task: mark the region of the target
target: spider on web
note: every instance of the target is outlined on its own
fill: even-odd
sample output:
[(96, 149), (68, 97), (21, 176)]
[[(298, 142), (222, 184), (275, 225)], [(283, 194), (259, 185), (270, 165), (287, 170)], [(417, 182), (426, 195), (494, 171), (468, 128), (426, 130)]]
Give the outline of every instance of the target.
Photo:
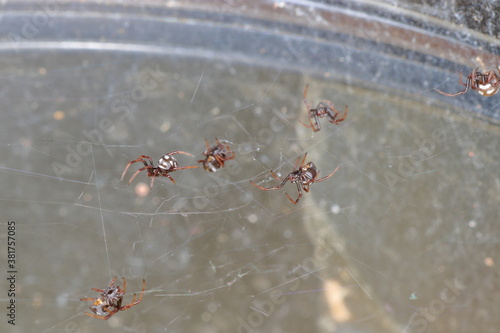
[(332, 172), (328, 175), (319, 179), (317, 179), (319, 172), (313, 162), (304, 163), (307, 156), (306, 152), (300, 163), (300, 155), (297, 159), (292, 171), (283, 179), (279, 178), (271, 169), (272, 176), (277, 180), (282, 181), (280, 185), (273, 187), (266, 188), (258, 185), (251, 180), (250, 179), (250, 183), (254, 186), (266, 191), (282, 189), (281, 188), (285, 185), (287, 181), (289, 181), (296, 184), (298, 192), (298, 196), (296, 200), (293, 200), (286, 192), (285, 194), (290, 201), (294, 204), (297, 204), (302, 196), (302, 188), (305, 192), (309, 192), (310, 184), (321, 182), (329, 178), (335, 174), (339, 168), (338, 167)]
[(175, 151), (166, 154), (160, 158), (158, 162), (158, 166), (155, 166), (151, 157), (144, 155), (142, 155), (136, 159), (129, 162), (122, 173), (121, 179), (122, 181), (129, 167), (134, 163), (138, 162), (142, 162), (144, 166), (136, 171), (130, 179), (128, 183), (129, 185), (133, 180), (141, 171), (146, 170), (149, 177), (152, 177), (151, 183), (150, 187), (153, 188), (153, 183), (155, 178), (160, 176), (169, 178), (175, 185), (175, 180), (168, 174), (178, 170), (197, 168), (200, 166), (189, 166), (179, 167), (176, 159), (172, 155), (178, 154), (182, 154), (190, 156), (195, 156), (189, 153), (181, 151)]
[(321, 127), (319, 119), (322, 118), (327, 117), (330, 123), (338, 124), (345, 120), (347, 115), (348, 109), (347, 104), (343, 116), (339, 116), (340, 112), (337, 110), (332, 102), (328, 100), (323, 100), (319, 102), (315, 109), (311, 108), (311, 107), (306, 97), (307, 95), (309, 84), (306, 85), (303, 95), (303, 100), (306, 106), (308, 112), (310, 125), (308, 125), (300, 121), (301, 124), (308, 128), (312, 128), (314, 132), (320, 131)]
[(483, 73), (478, 70), (476, 67), (467, 77), (465, 84), (462, 79), (462, 73), (460, 70), (459, 77), (459, 83), (466, 88), (462, 89), (464, 90), (454, 93), (446, 93), (435, 88), (437, 92), (443, 95), (452, 97), (464, 94), (470, 89), (477, 90), (480, 95), (485, 96), (493, 96), (499, 91), (500, 87), (500, 79), (495, 70), (491, 70)]
[(115, 276), (110, 282), (109, 286), (104, 290), (92, 288), (92, 290), (99, 292), (100, 296), (93, 298), (82, 298), (81, 301), (85, 301), (89, 300), (93, 301), (92, 305), (88, 308), (93, 312), (84, 314), (99, 319), (107, 320), (108, 319), (117, 312), (126, 310), (140, 303), (144, 293), (146, 284), (143, 278), (142, 291), (137, 301), (135, 292), (132, 300), (129, 304), (122, 306), (123, 298), (126, 292), (126, 280), (122, 276), (123, 282), (123, 289), (118, 286), (114, 286), (117, 278)]
[(202, 153), (207, 157), (203, 160), (199, 160), (198, 163), (202, 163), (204, 169), (210, 172), (215, 172), (219, 169), (223, 167), (225, 162), (235, 158), (235, 153), (231, 151), (230, 147), (226, 144), (222, 144), (216, 137), (216, 144), (212, 146), (209, 145), (208, 140), (205, 139), (206, 150)]

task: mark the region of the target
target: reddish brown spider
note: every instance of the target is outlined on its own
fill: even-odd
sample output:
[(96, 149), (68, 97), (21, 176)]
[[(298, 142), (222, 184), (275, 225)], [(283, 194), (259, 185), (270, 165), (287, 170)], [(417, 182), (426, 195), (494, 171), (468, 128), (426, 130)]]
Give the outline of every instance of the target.
[(205, 139), (206, 150), (202, 153), (207, 157), (203, 160), (199, 160), (198, 163), (203, 163), (204, 169), (210, 172), (215, 172), (224, 166), (225, 161), (230, 160), (235, 158), (235, 153), (231, 151), (230, 147), (226, 144), (222, 144), (216, 137), (216, 144), (210, 147), (209, 142)]
[(142, 162), (144, 166), (136, 171), (130, 179), (128, 183), (129, 185), (137, 175), (139, 173), (144, 170), (147, 170), (148, 176), (152, 177), (151, 184), (151, 188), (153, 187), (153, 183), (155, 178), (159, 176), (165, 177), (169, 178), (175, 185), (175, 180), (168, 174), (174, 171), (185, 169), (198, 168), (198, 166), (189, 166), (179, 167), (176, 159), (172, 155), (178, 154), (182, 154), (190, 156), (194, 156), (191, 154), (186, 152), (180, 151), (175, 151), (166, 154), (160, 158), (158, 162), (158, 166), (155, 166), (151, 157), (144, 155), (142, 155), (138, 158), (129, 162), (124, 170), (121, 179), (122, 181), (127, 171), (131, 164), (138, 162)]
[(470, 89), (477, 90), (480, 95), (485, 96), (491, 96), (497, 93), (500, 88), (500, 79), (495, 70), (488, 71), (484, 73), (479, 72), (477, 67), (467, 76), (466, 84), (462, 81), (462, 72), (459, 73), (459, 83), (465, 87), (464, 90), (451, 94), (443, 92), (435, 88), (436, 91), (446, 96), (456, 96), (464, 94)]
[(104, 290), (92, 288), (92, 290), (99, 292), (101, 296), (93, 298), (82, 298), (81, 301), (91, 300), (93, 303), (89, 308), (94, 313), (83, 313), (86, 315), (104, 320), (108, 319), (117, 312), (126, 310), (140, 303), (144, 293), (146, 284), (143, 278), (142, 290), (138, 299), (136, 301), (136, 292), (134, 294), (132, 302), (124, 306), (121, 305), (126, 291), (126, 280), (122, 276), (123, 282), (123, 290), (119, 286), (115, 286), (116, 278), (115, 276), (111, 281), (108, 287)]
[(325, 100), (320, 101), (316, 108), (312, 109), (306, 98), (308, 90), (309, 84), (306, 84), (303, 96), (303, 100), (306, 106), (308, 113), (310, 125), (307, 125), (300, 121), (301, 124), (308, 128), (312, 128), (314, 132), (318, 132), (321, 128), (319, 120), (321, 118), (328, 117), (329, 122), (334, 124), (338, 124), (345, 120), (348, 112), (348, 106), (346, 106), (343, 116), (339, 117), (340, 112), (336, 109), (331, 101)]
[(332, 173), (322, 178), (317, 179), (319, 172), (313, 162), (309, 162), (306, 164), (304, 164), (307, 154), (306, 152), (301, 162), (300, 161), (300, 155), (297, 159), (293, 169), (284, 179), (279, 178), (272, 170), (271, 172), (272, 176), (276, 179), (283, 182), (279, 185), (274, 187), (265, 188), (258, 185), (251, 180), (250, 181), (251, 184), (265, 191), (281, 189), (285, 184), (288, 180), (289, 181), (296, 184), (298, 192), (298, 198), (294, 201), (286, 192), (285, 194), (290, 201), (294, 204), (298, 203), (302, 195), (302, 189), (307, 192), (309, 192), (309, 188), (311, 184), (321, 182), (329, 178), (335, 174), (339, 168), (338, 166)]

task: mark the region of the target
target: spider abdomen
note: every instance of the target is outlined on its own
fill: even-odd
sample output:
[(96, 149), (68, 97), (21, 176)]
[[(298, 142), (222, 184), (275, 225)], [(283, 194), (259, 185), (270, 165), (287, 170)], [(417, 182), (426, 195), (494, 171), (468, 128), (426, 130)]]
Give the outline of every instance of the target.
[(202, 154), (206, 156), (204, 160), (199, 160), (198, 163), (202, 163), (204, 169), (210, 172), (217, 172), (220, 168), (224, 167), (224, 162), (235, 158), (235, 153), (231, 151), (229, 145), (221, 143), (216, 137), (216, 144), (211, 147), (206, 139), (205, 140), (206, 149)]
[(165, 155), (159, 159), (158, 164), (158, 168), (162, 170), (163, 171), (170, 171), (174, 169), (178, 168), (178, 162), (172, 156), (168, 155)]
[(306, 174), (301, 175), (300, 180), (301, 183), (305, 185), (305, 184), (309, 184), (313, 181), (314, 177), (312, 173), (311, 172), (307, 172)]
[(332, 110), (326, 105), (325, 105), (321, 102), (320, 102), (316, 109), (310, 110), (318, 116), (316, 117), (322, 118), (326, 117), (329, 114), (333, 114)]
[(305, 184), (309, 184), (314, 181), (317, 175), (317, 169), (314, 163), (310, 162), (305, 165), (305, 166), (301, 168), (300, 177), (300, 182), (305, 185)]
[[(221, 166), (221, 165), (215, 157), (211, 156), (207, 156), (206, 160), (203, 161), (203, 165), (204, 169), (210, 172), (215, 172), (222, 167)], [(222, 158), (225, 158), (225, 155), (221, 155)]]

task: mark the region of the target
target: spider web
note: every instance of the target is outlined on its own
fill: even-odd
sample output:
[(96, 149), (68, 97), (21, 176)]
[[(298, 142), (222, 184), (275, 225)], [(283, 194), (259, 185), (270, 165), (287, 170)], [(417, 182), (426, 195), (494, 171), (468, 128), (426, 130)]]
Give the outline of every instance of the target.
[[(275, 68), (183, 57), (164, 57), (141, 54), (120, 54), (85, 51), (72, 53), (25, 55), (7, 54), (1, 61), (1, 75), (8, 84), (2, 91), (2, 100), (9, 110), (3, 113), (1, 181), (4, 187), (0, 202), (5, 219), (17, 221), (17, 326), (0, 323), (13, 332), (85, 332), (89, 331), (178, 332), (386, 332), (430, 330), (440, 332), (456, 325), (476, 325), (474, 309), (487, 309), (497, 290), (498, 270), (494, 267), (499, 238), (493, 222), (498, 221), (500, 132), (494, 127), (446, 108), (431, 99), (432, 89), (415, 91), (416, 98), (362, 88), (350, 75), (347, 83), (335, 81), (330, 72), (311, 77), (288, 67), (289, 54), (282, 57)], [(140, 163), (132, 165), (123, 181), (119, 180), (125, 164), (141, 155), (151, 156), (155, 162), (166, 153), (180, 149), (196, 156), (175, 155), (181, 166), (196, 165), (205, 147), (204, 140), (214, 143), (216, 138), (231, 146), (237, 157), (213, 175), (200, 168), (173, 172), (176, 183), (158, 176), (152, 189), (144, 171), (128, 186), (127, 181)], [(99, 296), (91, 288), (104, 289), (114, 276), (127, 278), (126, 305), (141, 291), (141, 280), (147, 280), (142, 303), (103, 321), (83, 315), (90, 303), (78, 299)], [(291, 171), (297, 157), (307, 152), (323, 177), (340, 166), (338, 173), (326, 181), (313, 185), (296, 206), (290, 203), (285, 193), (296, 199), (296, 186), (288, 183), (279, 191), (263, 191), (250, 185), (250, 179), (265, 187), (278, 185), (270, 170), (284, 177)], [(315, 133), (299, 124), (308, 120), (301, 93), (309, 82), (308, 99), (314, 107), (322, 99), (331, 99), (341, 111), (346, 103), (350, 109), (347, 120), (335, 126), (322, 119), (322, 131)], [(349, 66), (351, 49), (345, 48), (341, 56)]]

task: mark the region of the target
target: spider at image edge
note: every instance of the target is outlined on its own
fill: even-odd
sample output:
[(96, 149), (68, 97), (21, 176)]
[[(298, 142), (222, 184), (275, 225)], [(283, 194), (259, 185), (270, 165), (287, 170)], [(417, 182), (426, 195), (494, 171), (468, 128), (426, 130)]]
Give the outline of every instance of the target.
[[(446, 93), (436, 88), (434, 88), (437, 92), (443, 95), (447, 96), (452, 97), (464, 94), (470, 89), (478, 91), (479, 94), (487, 97), (495, 95), (500, 89), (500, 78), (494, 69), (486, 72), (482, 73), (477, 69), (479, 68), (474, 68), (472, 72), (468, 75), (465, 83), (463, 82), (462, 77), (462, 71), (459, 72), (459, 84), (465, 87), (463, 90), (455, 93)], [(499, 73), (500, 73), (500, 68), (498, 69)]]
[(309, 192), (310, 184), (321, 182), (328, 179), (332, 176), (338, 171), (339, 167), (338, 167), (332, 172), (328, 175), (319, 179), (316, 178), (319, 176), (319, 171), (312, 161), (304, 164), (307, 154), (306, 152), (301, 161), (299, 156), (296, 161), (292, 171), (284, 179), (280, 178), (271, 170), (272, 176), (277, 180), (281, 181), (280, 185), (274, 187), (270, 187), (266, 188), (258, 185), (251, 180), (250, 179), (250, 183), (254, 186), (265, 191), (276, 190), (280, 189), (289, 181), (296, 184), (298, 192), (298, 196), (296, 200), (293, 200), (286, 192), (285, 194), (290, 201), (294, 204), (297, 204), (302, 196), (302, 188), (305, 192)]
[(95, 318), (106, 320), (108, 319), (116, 313), (120, 311), (124, 311), (140, 303), (144, 294), (146, 285), (145, 279), (143, 279), (141, 294), (136, 301), (136, 293), (134, 293), (132, 301), (128, 304), (124, 306), (121, 305), (126, 291), (126, 280), (122, 276), (123, 284), (123, 289), (118, 286), (115, 286), (116, 278), (115, 276), (110, 282), (107, 288), (103, 290), (92, 288), (91, 289), (100, 293), (100, 297), (90, 298), (83, 298), (79, 300), (84, 301), (90, 300), (94, 302), (89, 307), (93, 313), (89, 313), (85, 312), (84, 314)]

